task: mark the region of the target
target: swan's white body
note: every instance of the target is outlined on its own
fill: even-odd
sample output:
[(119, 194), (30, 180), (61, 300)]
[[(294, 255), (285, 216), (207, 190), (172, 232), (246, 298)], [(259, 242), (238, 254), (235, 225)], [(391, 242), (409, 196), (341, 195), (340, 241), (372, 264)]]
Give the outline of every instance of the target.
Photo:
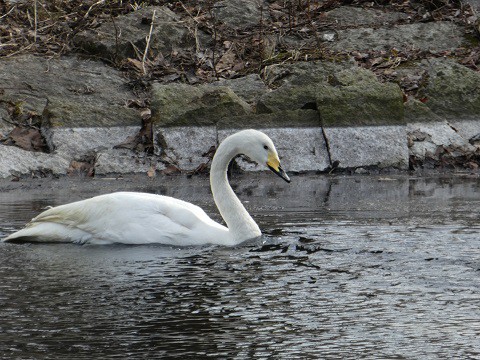
[(48, 209), (36, 217), (23, 229), (7, 237), (3, 241), (58, 242), (67, 242), (97, 244), (149, 244), (156, 243), (183, 246), (209, 244), (232, 246), (261, 235), (261, 231), (234, 193), (227, 180), (227, 168), (231, 159), (239, 154), (245, 154), (258, 163), (263, 163), (287, 181), (288, 177), (280, 167), (277, 153), (271, 140), (264, 133), (254, 130), (244, 130), (225, 139), (219, 147), (212, 162), (210, 180), (213, 196), (219, 210), (228, 227), (216, 223), (199, 207), (190, 203), (170, 197), (145, 193), (127, 192), (120, 192), (97, 196), (92, 198)]

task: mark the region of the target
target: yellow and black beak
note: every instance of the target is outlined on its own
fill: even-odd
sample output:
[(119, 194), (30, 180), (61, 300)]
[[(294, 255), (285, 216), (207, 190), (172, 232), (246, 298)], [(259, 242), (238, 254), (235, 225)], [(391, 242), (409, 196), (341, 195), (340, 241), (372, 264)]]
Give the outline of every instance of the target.
[(287, 182), (290, 183), (290, 179), (284, 170), (281, 168), (279, 159), (278, 158), (275, 154), (269, 154), (267, 164), (268, 168), (271, 170), (280, 177)]

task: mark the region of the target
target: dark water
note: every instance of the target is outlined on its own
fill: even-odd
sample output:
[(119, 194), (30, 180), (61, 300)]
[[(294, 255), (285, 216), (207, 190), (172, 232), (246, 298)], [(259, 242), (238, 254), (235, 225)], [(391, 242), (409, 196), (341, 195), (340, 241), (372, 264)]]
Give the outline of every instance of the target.
[[(237, 191), (266, 234), (263, 239), (234, 248), (213, 247), (179, 248), (159, 246), (0, 245), (0, 359), (154, 359), (167, 358), (202, 359), (480, 359), (480, 180), (475, 177), (419, 178), (405, 177), (338, 177), (296, 176), (289, 186), (275, 177), (256, 175), (235, 180)], [(141, 185), (136, 182), (99, 180), (71, 185), (68, 180), (4, 190), (0, 195), (0, 236), (18, 229), (44, 206), (55, 205), (118, 189), (142, 190), (167, 194), (197, 203), (218, 219), (210, 197), (206, 179), (167, 178)]]

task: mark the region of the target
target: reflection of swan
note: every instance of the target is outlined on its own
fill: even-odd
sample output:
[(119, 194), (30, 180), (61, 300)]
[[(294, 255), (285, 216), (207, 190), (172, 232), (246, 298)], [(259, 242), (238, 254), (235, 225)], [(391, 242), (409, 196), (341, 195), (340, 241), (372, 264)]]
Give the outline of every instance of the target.
[(210, 183), (215, 202), (228, 228), (215, 222), (200, 208), (190, 203), (166, 196), (143, 193), (127, 192), (120, 192), (98, 196), (85, 200), (55, 207), (45, 211), (36, 217), (23, 229), (7, 237), (3, 241), (56, 242), (66, 242), (100, 244), (122, 243), (127, 244), (142, 244), (155, 243), (177, 245), (192, 245), (209, 244), (234, 245), (261, 235), (260, 229), (243, 206), (228, 183), (227, 170), (230, 161), (239, 154), (244, 154), (257, 163), (265, 165), (288, 182), (291, 182), (286, 173), (282, 170), (276, 150), (270, 138), (260, 131), (252, 130), (244, 130), (228, 137), (220, 144), (212, 162), (210, 174)]

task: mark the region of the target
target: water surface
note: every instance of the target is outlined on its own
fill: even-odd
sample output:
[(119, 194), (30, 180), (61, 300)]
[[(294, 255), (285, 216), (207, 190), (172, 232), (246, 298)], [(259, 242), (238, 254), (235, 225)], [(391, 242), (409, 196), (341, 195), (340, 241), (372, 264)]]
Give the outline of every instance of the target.
[[(431, 178), (354, 176), (348, 177), (294, 176), (291, 185), (269, 175), (244, 175), (233, 180), (235, 189), (265, 233), (264, 238), (232, 248), (216, 247), (180, 248), (161, 246), (104, 246), (0, 244), (0, 358), (11, 359), (207, 358), (220, 359), (304, 359), (309, 358), (338, 359), (478, 359), (480, 355), (480, 184), (477, 177), (457, 176)], [(220, 220), (210, 197), (207, 178), (174, 177), (147, 182), (129, 179), (111, 180), (40, 180), (24, 184), (0, 184), (0, 237), (16, 230), (43, 208), (116, 190), (139, 190), (170, 195), (199, 204), (216, 219)]]

